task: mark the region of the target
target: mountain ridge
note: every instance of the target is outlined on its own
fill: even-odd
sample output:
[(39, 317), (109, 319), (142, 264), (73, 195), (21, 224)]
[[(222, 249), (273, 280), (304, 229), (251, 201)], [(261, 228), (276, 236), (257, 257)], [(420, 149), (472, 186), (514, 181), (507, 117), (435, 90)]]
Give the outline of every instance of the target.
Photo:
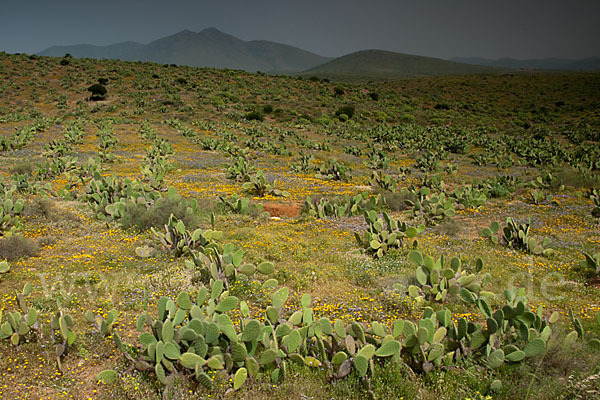
[(146, 44), (142, 44), (135, 42), (122, 42), (117, 44), (105, 46), (97, 46), (88, 44), (67, 46), (53, 46), (36, 54), (46, 56), (61, 57), (68, 53), (77, 58), (100, 58), (119, 59), (125, 61), (147, 61), (168, 64), (177, 64), (200, 67), (240, 69), (252, 72), (261, 71), (272, 73), (292, 73), (302, 71), (331, 60), (331, 58), (318, 55), (289, 45), (263, 40), (245, 41), (211, 27), (198, 32), (194, 32), (186, 29), (171, 35), (163, 37)]
[(558, 58), (554, 57), (534, 59), (519, 59), (508, 57), (494, 59), (478, 57), (454, 57), (449, 60), (452, 61), (476, 65), (493, 66), (506, 68), (521, 69), (561, 70), (600, 70), (600, 57), (592, 57), (577, 59)]
[(600, 70), (600, 56), (579, 60), (555, 58), (520, 60), (512, 58), (490, 59), (474, 57), (457, 57), (447, 60), (375, 49), (363, 50), (335, 58), (322, 56), (290, 45), (264, 40), (243, 40), (212, 27), (196, 32), (186, 29), (144, 44), (132, 41), (127, 41), (104, 46), (85, 44), (65, 46), (53, 46), (41, 51), (37, 55), (61, 57), (68, 53), (77, 58), (118, 59), (125, 61), (144, 61), (200, 67), (238, 69), (253, 72), (261, 71), (273, 74), (291, 74), (341, 80), (392, 80), (423, 76), (456, 75), (513, 71), (521, 69), (548, 70)]

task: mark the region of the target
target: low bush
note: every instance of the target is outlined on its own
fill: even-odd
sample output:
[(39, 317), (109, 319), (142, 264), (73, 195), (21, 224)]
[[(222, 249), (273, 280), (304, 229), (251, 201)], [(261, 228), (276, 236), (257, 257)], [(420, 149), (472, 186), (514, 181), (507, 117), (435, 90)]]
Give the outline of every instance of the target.
[(93, 100), (100, 100), (104, 99), (107, 92), (106, 88), (103, 85), (99, 84), (95, 84), (90, 86), (87, 90), (92, 93), (91, 94), (90, 99)]
[(0, 260), (12, 261), (22, 258), (35, 256), (38, 254), (39, 246), (38, 242), (36, 240), (18, 235), (14, 235), (9, 237), (4, 237), (0, 239)]
[(449, 237), (454, 237), (461, 232), (462, 228), (460, 223), (453, 219), (449, 219), (436, 226), (434, 230), (440, 234)]
[(343, 114), (345, 114), (348, 118), (352, 118), (355, 112), (355, 107), (353, 106), (343, 106), (339, 108), (338, 108), (335, 113), (335, 116), (339, 117), (340, 116)]
[(384, 198), (385, 203), (390, 210), (395, 211), (403, 211), (409, 208), (405, 200), (415, 201), (415, 197), (412, 193), (408, 192), (404, 192), (396, 191), (398, 192), (384, 191), (380, 191)]
[(344, 95), (345, 92), (344, 89), (338, 86), (339, 87), (334, 87), (334, 93), (336, 96), (340, 96)]
[(26, 161), (22, 161), (24, 162), (19, 162), (10, 168), (11, 175), (12, 174), (27, 175), (31, 175), (34, 169), (35, 169), (35, 165), (33, 163)]
[(186, 226), (195, 227), (198, 225), (198, 216), (185, 210), (188, 209), (187, 205), (177, 201), (171, 200), (165, 197), (157, 199), (155, 203), (150, 208), (143, 204), (136, 204), (129, 202), (126, 206), (123, 216), (120, 221), (124, 228), (133, 228), (142, 231), (147, 231), (152, 227), (159, 228), (167, 223), (171, 214), (175, 215), (178, 220), (182, 220)]
[(26, 203), (23, 212), (23, 216), (30, 217), (42, 217), (49, 220), (55, 221), (60, 217), (56, 213), (56, 209), (52, 201), (46, 198), (38, 197)]
[(244, 118), (247, 120), (255, 120), (262, 121), (264, 120), (264, 116), (261, 112), (257, 111), (253, 111), (245, 114)]

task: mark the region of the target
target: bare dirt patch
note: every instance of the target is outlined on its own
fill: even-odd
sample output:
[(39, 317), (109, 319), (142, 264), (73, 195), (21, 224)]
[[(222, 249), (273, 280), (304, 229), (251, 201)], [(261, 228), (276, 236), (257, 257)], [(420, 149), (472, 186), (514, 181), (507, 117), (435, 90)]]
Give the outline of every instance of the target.
[(281, 217), (294, 218), (299, 217), (302, 206), (302, 202), (292, 202), (290, 203), (271, 203), (263, 204), (263, 210), (269, 213), (273, 217)]

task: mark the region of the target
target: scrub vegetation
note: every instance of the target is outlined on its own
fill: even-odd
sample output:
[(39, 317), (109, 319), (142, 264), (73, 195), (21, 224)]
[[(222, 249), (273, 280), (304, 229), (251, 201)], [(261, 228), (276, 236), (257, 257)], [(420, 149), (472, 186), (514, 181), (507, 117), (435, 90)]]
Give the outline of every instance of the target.
[(600, 75), (590, 73), (533, 73), (432, 77), (359, 84), (306, 78), (133, 62), (0, 54), (0, 397), (10, 399), (298, 398), (303, 399), (589, 399), (600, 394)]

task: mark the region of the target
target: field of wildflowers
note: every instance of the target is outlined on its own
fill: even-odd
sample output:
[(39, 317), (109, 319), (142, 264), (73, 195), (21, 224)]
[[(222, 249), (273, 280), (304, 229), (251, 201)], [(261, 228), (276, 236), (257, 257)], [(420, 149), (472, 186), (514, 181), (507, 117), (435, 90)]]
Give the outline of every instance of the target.
[[(596, 211), (600, 181), (600, 75), (523, 73), (502, 75), (422, 78), (388, 83), (346, 84), (243, 72), (81, 59), (62, 66), (58, 58), (0, 54), (0, 192), (3, 204), (0, 231), (0, 261), (7, 260), (8, 270), (0, 274), (0, 323), (4, 335), (0, 343), (0, 399), (288, 398), (488, 399), (583, 399), (600, 397), (600, 318), (600, 266), (581, 267), (587, 257), (600, 252), (600, 220)], [(539, 353), (494, 367), (493, 352), (511, 355), (499, 338), (445, 361), (429, 355), (422, 365), (411, 364), (412, 357), (371, 361), (367, 379), (359, 367), (343, 376), (323, 360), (286, 366), (284, 380), (270, 372), (254, 375), (240, 388), (231, 373), (207, 373), (212, 389), (176, 365), (166, 385), (154, 369), (139, 368), (129, 360), (140, 351), (139, 313), (157, 314), (163, 296), (179, 302), (182, 291), (195, 295), (206, 285), (199, 269), (189, 265), (190, 249), (168, 247), (151, 229), (139, 229), (142, 219), (159, 233), (177, 211), (187, 230), (220, 231), (218, 242), (243, 250), (245, 263), (274, 266), (274, 285), (239, 277), (226, 292), (247, 304), (249, 316), (236, 308), (222, 314), (235, 321), (251, 317), (266, 324), (273, 293), (284, 286), (290, 289), (286, 304), (276, 307), (285, 318), (303, 305), (303, 295), (310, 294), (313, 318), (359, 324), (373, 334), (378, 324), (393, 332), (396, 320), (418, 321), (445, 308), (453, 313), (447, 329), (462, 320), (490, 329), (491, 317), (481, 313), (481, 303), (467, 300), (475, 294), (493, 309), (504, 307), (504, 291), (519, 288), (533, 314), (553, 325)], [(472, 287), (458, 270), (457, 294), (421, 277), (414, 253), (435, 258), (445, 255), (447, 268), (454, 256), (479, 281)], [(22, 329), (8, 322), (26, 299), (29, 309), (37, 310), (37, 320)], [(106, 100), (86, 101), (86, 88), (101, 78), (108, 78)], [(106, 332), (86, 319), (86, 312), (106, 318), (116, 309), (116, 320)], [(235, 196), (261, 208), (228, 207), (223, 200)], [(349, 105), (357, 109), (350, 118), (336, 117), (336, 110)], [(529, 228), (511, 232), (507, 217)], [(399, 336), (385, 334), (379, 350)], [(261, 113), (262, 122), (246, 118), (250, 112)], [(109, 383), (100, 372), (117, 371)], [(406, 354), (411, 346), (406, 337), (400, 346)], [(123, 353), (114, 335), (129, 347)], [(338, 96), (333, 87), (343, 85), (344, 95)], [(259, 210), (285, 210), (276, 216)], [(244, 190), (245, 181), (261, 190)]]

